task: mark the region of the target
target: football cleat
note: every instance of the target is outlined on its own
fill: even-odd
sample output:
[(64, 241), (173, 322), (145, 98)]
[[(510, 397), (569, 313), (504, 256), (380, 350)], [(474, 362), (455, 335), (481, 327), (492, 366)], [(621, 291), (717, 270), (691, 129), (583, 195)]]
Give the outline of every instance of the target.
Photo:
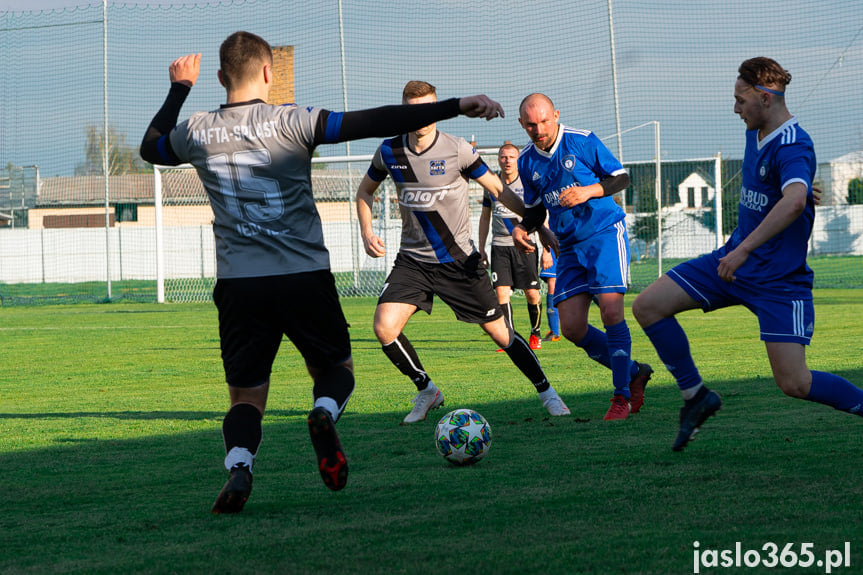
[(533, 350), (537, 350), (541, 349), (541, 341), (539, 337), (535, 335), (531, 334), (529, 338), (529, 347)]
[(551, 416), (559, 416), (570, 415), (570, 410), (559, 396), (555, 395), (548, 398), (543, 401), (543, 405), (548, 411)]
[(631, 408), (630, 413), (634, 414), (639, 412), (644, 403), (644, 395), (646, 384), (650, 379), (653, 372), (651, 366), (645, 363), (637, 363), (638, 367), (638, 372), (630, 379), (629, 387), (631, 396), (630, 401)]
[(408, 424), (414, 423), (425, 420), (428, 412), (441, 406), (444, 402), (444, 398), (442, 393), (438, 388), (433, 388), (433, 393), (426, 390), (421, 391), (414, 397), (413, 401), (415, 405), (411, 412), (404, 418), (403, 423)]
[(318, 468), (324, 483), (331, 490), (338, 491), (345, 487), (348, 475), (348, 464), (333, 421), (329, 411), (322, 407), (316, 407), (309, 413), (308, 423), (311, 440), (318, 459)]
[(551, 331), (549, 331), (542, 339), (541, 341), (546, 342), (553, 341), (551, 342), (558, 341), (562, 338), (559, 334), (555, 334)]
[(624, 420), (629, 416), (630, 410), (630, 402), (624, 396), (615, 394), (611, 399), (611, 405), (603, 419), (607, 421), (614, 420)]
[(239, 513), (242, 509), (250, 494), (252, 487), (252, 476), (251, 471), (242, 463), (233, 467), (230, 471), (230, 477), (223, 487), (214, 504), (211, 511), (215, 514), (230, 513)]
[(722, 402), (720, 396), (715, 392), (703, 386), (693, 399), (684, 403), (680, 411), (680, 425), (678, 434), (672, 446), (673, 451), (678, 452), (683, 450), (699, 431), (701, 425), (711, 416), (721, 409)]

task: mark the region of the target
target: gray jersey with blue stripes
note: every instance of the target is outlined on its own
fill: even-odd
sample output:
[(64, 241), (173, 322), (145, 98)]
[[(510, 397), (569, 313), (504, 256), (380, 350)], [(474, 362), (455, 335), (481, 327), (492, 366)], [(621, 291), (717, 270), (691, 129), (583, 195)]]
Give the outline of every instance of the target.
[(464, 260), (476, 251), (471, 235), (468, 179), (478, 177), (489, 170), (475, 148), (464, 139), (438, 131), (435, 140), (431, 146), (420, 153), (413, 152), (408, 144), (408, 135), (402, 135), (384, 141), (375, 153), (367, 175), (376, 181), (383, 181), (388, 174), (392, 177), (397, 189), (402, 225), (400, 252), (420, 261), (432, 263), (441, 263)]
[(279, 275), (330, 269), (329, 254), (324, 244), (321, 221), (313, 199), (310, 167), (316, 123), (323, 109), (268, 105), (261, 101), (232, 106), (224, 106), (216, 111), (196, 113), (173, 129), (169, 140), (177, 157), (195, 167), (209, 197), (214, 214), (213, 228), (216, 240), (217, 278), (234, 278)]

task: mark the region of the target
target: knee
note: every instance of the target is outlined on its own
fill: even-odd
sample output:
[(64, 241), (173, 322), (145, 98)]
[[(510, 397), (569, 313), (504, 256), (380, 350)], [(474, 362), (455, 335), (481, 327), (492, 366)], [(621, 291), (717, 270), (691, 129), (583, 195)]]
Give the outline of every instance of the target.
[(803, 377), (803, 373), (799, 376), (795, 375), (776, 375), (775, 380), (776, 384), (782, 391), (786, 395), (793, 398), (806, 399), (809, 394), (811, 386), (811, 378)]
[(561, 323), (560, 328), (562, 336), (568, 340), (576, 344), (576, 345), (583, 340), (587, 333), (587, 325), (581, 326), (582, 325), (575, 326)]
[(631, 310), (634, 317), (639, 324), (644, 327), (650, 324), (646, 324), (645, 321), (649, 312), (649, 307), (645, 300), (639, 294), (632, 303)]

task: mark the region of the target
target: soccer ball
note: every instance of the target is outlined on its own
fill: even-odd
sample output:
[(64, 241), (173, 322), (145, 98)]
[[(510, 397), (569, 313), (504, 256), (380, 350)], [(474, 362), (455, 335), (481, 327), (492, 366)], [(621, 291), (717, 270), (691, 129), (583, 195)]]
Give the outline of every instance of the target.
[(446, 414), (437, 424), (435, 430), (435, 442), (437, 450), (446, 460), (456, 465), (466, 465), (475, 463), (487, 455), (492, 441), (492, 435), (490, 426), (483, 416), (471, 409), (457, 409)]

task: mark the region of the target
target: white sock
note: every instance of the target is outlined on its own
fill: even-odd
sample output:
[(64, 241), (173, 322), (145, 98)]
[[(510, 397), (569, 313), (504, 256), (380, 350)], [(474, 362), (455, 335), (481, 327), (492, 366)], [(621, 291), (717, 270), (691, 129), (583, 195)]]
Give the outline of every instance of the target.
[(553, 387), (549, 387), (549, 389), (539, 393), (539, 397), (543, 402), (548, 399), (554, 397), (558, 395), (556, 391)]
[(703, 386), (703, 382), (702, 382), (693, 387), (682, 390), (681, 391), (684, 401), (689, 400), (693, 398)]
[(227, 470), (230, 471), (235, 466), (242, 463), (248, 468), (251, 473), (254, 457), (254, 456), (248, 449), (240, 447), (233, 447), (228, 453), (225, 459), (224, 464)]
[(340, 413), (339, 407), (337, 403), (332, 397), (323, 396), (315, 400), (314, 407), (322, 407), (328, 411), (334, 422), (338, 420)]

